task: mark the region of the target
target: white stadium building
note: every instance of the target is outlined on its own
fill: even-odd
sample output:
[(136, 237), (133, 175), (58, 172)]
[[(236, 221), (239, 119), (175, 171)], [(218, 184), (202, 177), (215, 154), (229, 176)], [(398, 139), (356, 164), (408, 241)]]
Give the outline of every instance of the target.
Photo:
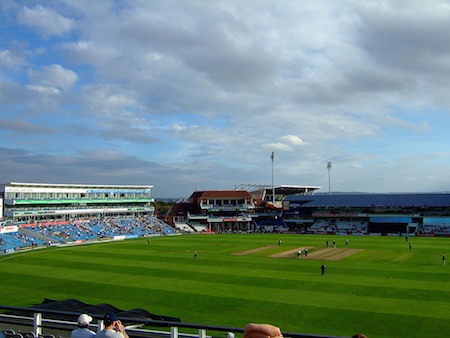
[(92, 217), (100, 219), (112, 216), (154, 216), (153, 198), (151, 197), (152, 185), (98, 185), (76, 184), (63, 184), (11, 182), (0, 186), (0, 197), (3, 201), (0, 206), (0, 217), (17, 222), (23, 222), (32, 223), (42, 221), (69, 221), (84, 217)]

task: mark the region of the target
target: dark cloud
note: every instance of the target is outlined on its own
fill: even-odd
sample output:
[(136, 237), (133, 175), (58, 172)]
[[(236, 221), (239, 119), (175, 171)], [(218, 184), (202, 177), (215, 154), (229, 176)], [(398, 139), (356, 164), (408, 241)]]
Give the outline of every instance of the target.
[(3, 129), (9, 132), (13, 131), (14, 132), (20, 133), (24, 132), (31, 133), (52, 133), (55, 131), (49, 127), (47, 127), (39, 125), (25, 121), (13, 120), (9, 120), (1, 119), (0, 117), (0, 129)]
[(450, 65), (447, 61), (447, 56), (450, 51), (450, 41), (443, 32), (450, 31), (450, 23), (448, 16), (439, 11), (429, 11), (428, 7), (432, 4), (421, 3), (425, 8), (415, 8), (414, 12), (410, 9), (402, 10), (394, 7), (383, 13), (364, 9), (359, 12), (361, 23), (357, 33), (358, 39), (370, 58), (378, 62), (378, 66), (399, 69), (410, 72), (411, 71), (420, 76), (430, 72), (437, 73), (450, 70)]
[[(82, 152), (76, 156), (63, 156), (32, 152), (22, 149), (0, 147), (0, 156), (2, 160), (2, 165), (0, 171), (0, 177), (4, 183), (14, 181), (54, 183), (93, 184), (149, 184), (154, 185), (154, 196), (167, 198), (174, 197), (188, 197), (198, 186), (204, 189), (233, 189), (235, 185), (242, 183), (256, 183), (255, 178), (259, 175), (254, 172), (239, 168), (232, 169), (225, 165), (213, 162), (195, 162), (188, 164), (163, 164), (143, 160), (137, 157), (104, 150)], [(230, 176), (235, 178), (238, 173), (240, 177), (248, 176), (243, 182), (229, 180)], [(211, 177), (210, 172), (221, 173), (215, 177)]]

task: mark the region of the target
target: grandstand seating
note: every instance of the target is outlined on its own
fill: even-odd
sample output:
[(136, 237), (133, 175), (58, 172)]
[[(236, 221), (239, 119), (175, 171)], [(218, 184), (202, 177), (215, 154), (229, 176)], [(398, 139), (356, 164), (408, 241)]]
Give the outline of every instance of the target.
[[(181, 232), (208, 232), (207, 226), (199, 223), (189, 225), (185, 223), (176, 223), (176, 229), (153, 216), (138, 219), (121, 217), (113, 217), (101, 220), (97, 219), (77, 220), (71, 223), (59, 223), (20, 228), (18, 232), (0, 233), (0, 253), (11, 253), (16, 251), (49, 245), (72, 243), (110, 239), (120, 236), (127, 238), (133, 238), (150, 236), (171, 235)], [(369, 223), (365, 221), (353, 221), (333, 219), (318, 219), (307, 229), (313, 233), (328, 233), (345, 235), (350, 234), (366, 235), (369, 231)], [(417, 234), (450, 236), (450, 225), (442, 224), (422, 224), (417, 227)], [(280, 232), (289, 230), (281, 219), (276, 225), (267, 221), (260, 220), (254, 224), (268, 232), (273, 231), (275, 225)]]
[(96, 219), (76, 221), (72, 223), (66, 223), (62, 224), (58, 223), (42, 226), (38, 225), (34, 227), (21, 228), (18, 232), (0, 234), (0, 249), (2, 253), (7, 253), (16, 251), (21, 249), (30, 248), (52, 244), (60, 244), (76, 242), (94, 241), (101, 239), (112, 239), (117, 236), (122, 236), (132, 238), (159, 235), (172, 235), (178, 233), (175, 229), (155, 217), (152, 216), (141, 219), (136, 219), (115, 217), (102, 220)]
[(271, 218), (271, 219), (260, 220), (256, 219), (254, 221), (257, 227), (258, 226), (269, 226), (284, 227), (282, 228), (287, 227), (282, 218), (278, 218), (274, 219)]
[(208, 231), (208, 227), (206, 225), (198, 224), (192, 224), (192, 227), (196, 230), (194, 231), (200, 232), (204, 232)]
[(192, 232), (194, 232), (194, 228), (193, 230), (187, 223), (181, 223), (175, 222), (175, 227), (181, 231), (189, 233)]
[(433, 235), (439, 234), (444, 235), (450, 235), (450, 226), (443, 225), (441, 224), (437, 225), (433, 225), (429, 224), (431, 225), (424, 225), (420, 226), (417, 230), (419, 233)]
[(342, 221), (330, 220), (319, 220), (314, 222), (309, 229), (310, 231), (315, 232), (323, 232), (341, 234), (355, 234), (357, 233), (362, 234), (366, 234), (368, 230), (368, 222), (363, 221), (359, 222)]
[[(33, 332), (29, 331), (24, 332), (22, 331), (16, 331), (12, 329), (4, 329), (0, 331), (3, 333), (3, 334), (5, 338), (36, 338), (34, 334)], [(56, 338), (56, 336), (52, 334), (47, 334), (45, 335), (38, 335), (38, 337), (37, 338)]]
[(0, 234), (0, 250), (4, 253), (11, 249), (24, 248), (28, 247), (31, 248), (44, 245), (43, 241), (34, 237), (18, 232), (13, 233), (8, 233)]

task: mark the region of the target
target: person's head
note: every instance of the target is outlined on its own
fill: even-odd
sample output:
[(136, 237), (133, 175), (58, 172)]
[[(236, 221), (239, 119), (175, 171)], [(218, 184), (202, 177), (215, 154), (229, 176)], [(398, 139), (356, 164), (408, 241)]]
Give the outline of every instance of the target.
[(367, 336), (363, 334), (359, 333), (358, 333), (354, 335), (350, 338), (367, 338)]
[(77, 324), (78, 322), (78, 327), (82, 328), (86, 328), (89, 326), (93, 319), (92, 317), (86, 314), (82, 314), (78, 317)]
[(105, 314), (104, 319), (103, 317), (104, 326), (107, 327), (111, 326), (112, 325), (118, 320), (116, 314), (111, 312), (108, 312), (110, 313)]

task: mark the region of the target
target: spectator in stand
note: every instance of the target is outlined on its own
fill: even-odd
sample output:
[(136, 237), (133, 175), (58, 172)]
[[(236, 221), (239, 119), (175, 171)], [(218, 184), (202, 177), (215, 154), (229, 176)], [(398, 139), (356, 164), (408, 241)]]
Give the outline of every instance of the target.
[(96, 335), (96, 333), (90, 330), (89, 326), (93, 319), (92, 317), (86, 314), (82, 314), (78, 317), (77, 324), (78, 328), (72, 331), (71, 334), (71, 338), (94, 338)]
[[(283, 338), (281, 330), (277, 327), (270, 324), (260, 324), (248, 323), (244, 328), (243, 338)], [(361, 333), (357, 333), (350, 338), (367, 338), (367, 336)], [(227, 337), (229, 337), (228, 335), (227, 333)]]
[(277, 327), (270, 324), (259, 324), (249, 323), (244, 327), (244, 331), (243, 338), (283, 338), (283, 336), (280, 329)]
[(125, 328), (121, 322), (114, 313), (107, 313), (104, 317), (103, 321), (104, 325), (104, 329), (96, 334), (96, 338), (129, 338), (128, 334), (126, 333)]

